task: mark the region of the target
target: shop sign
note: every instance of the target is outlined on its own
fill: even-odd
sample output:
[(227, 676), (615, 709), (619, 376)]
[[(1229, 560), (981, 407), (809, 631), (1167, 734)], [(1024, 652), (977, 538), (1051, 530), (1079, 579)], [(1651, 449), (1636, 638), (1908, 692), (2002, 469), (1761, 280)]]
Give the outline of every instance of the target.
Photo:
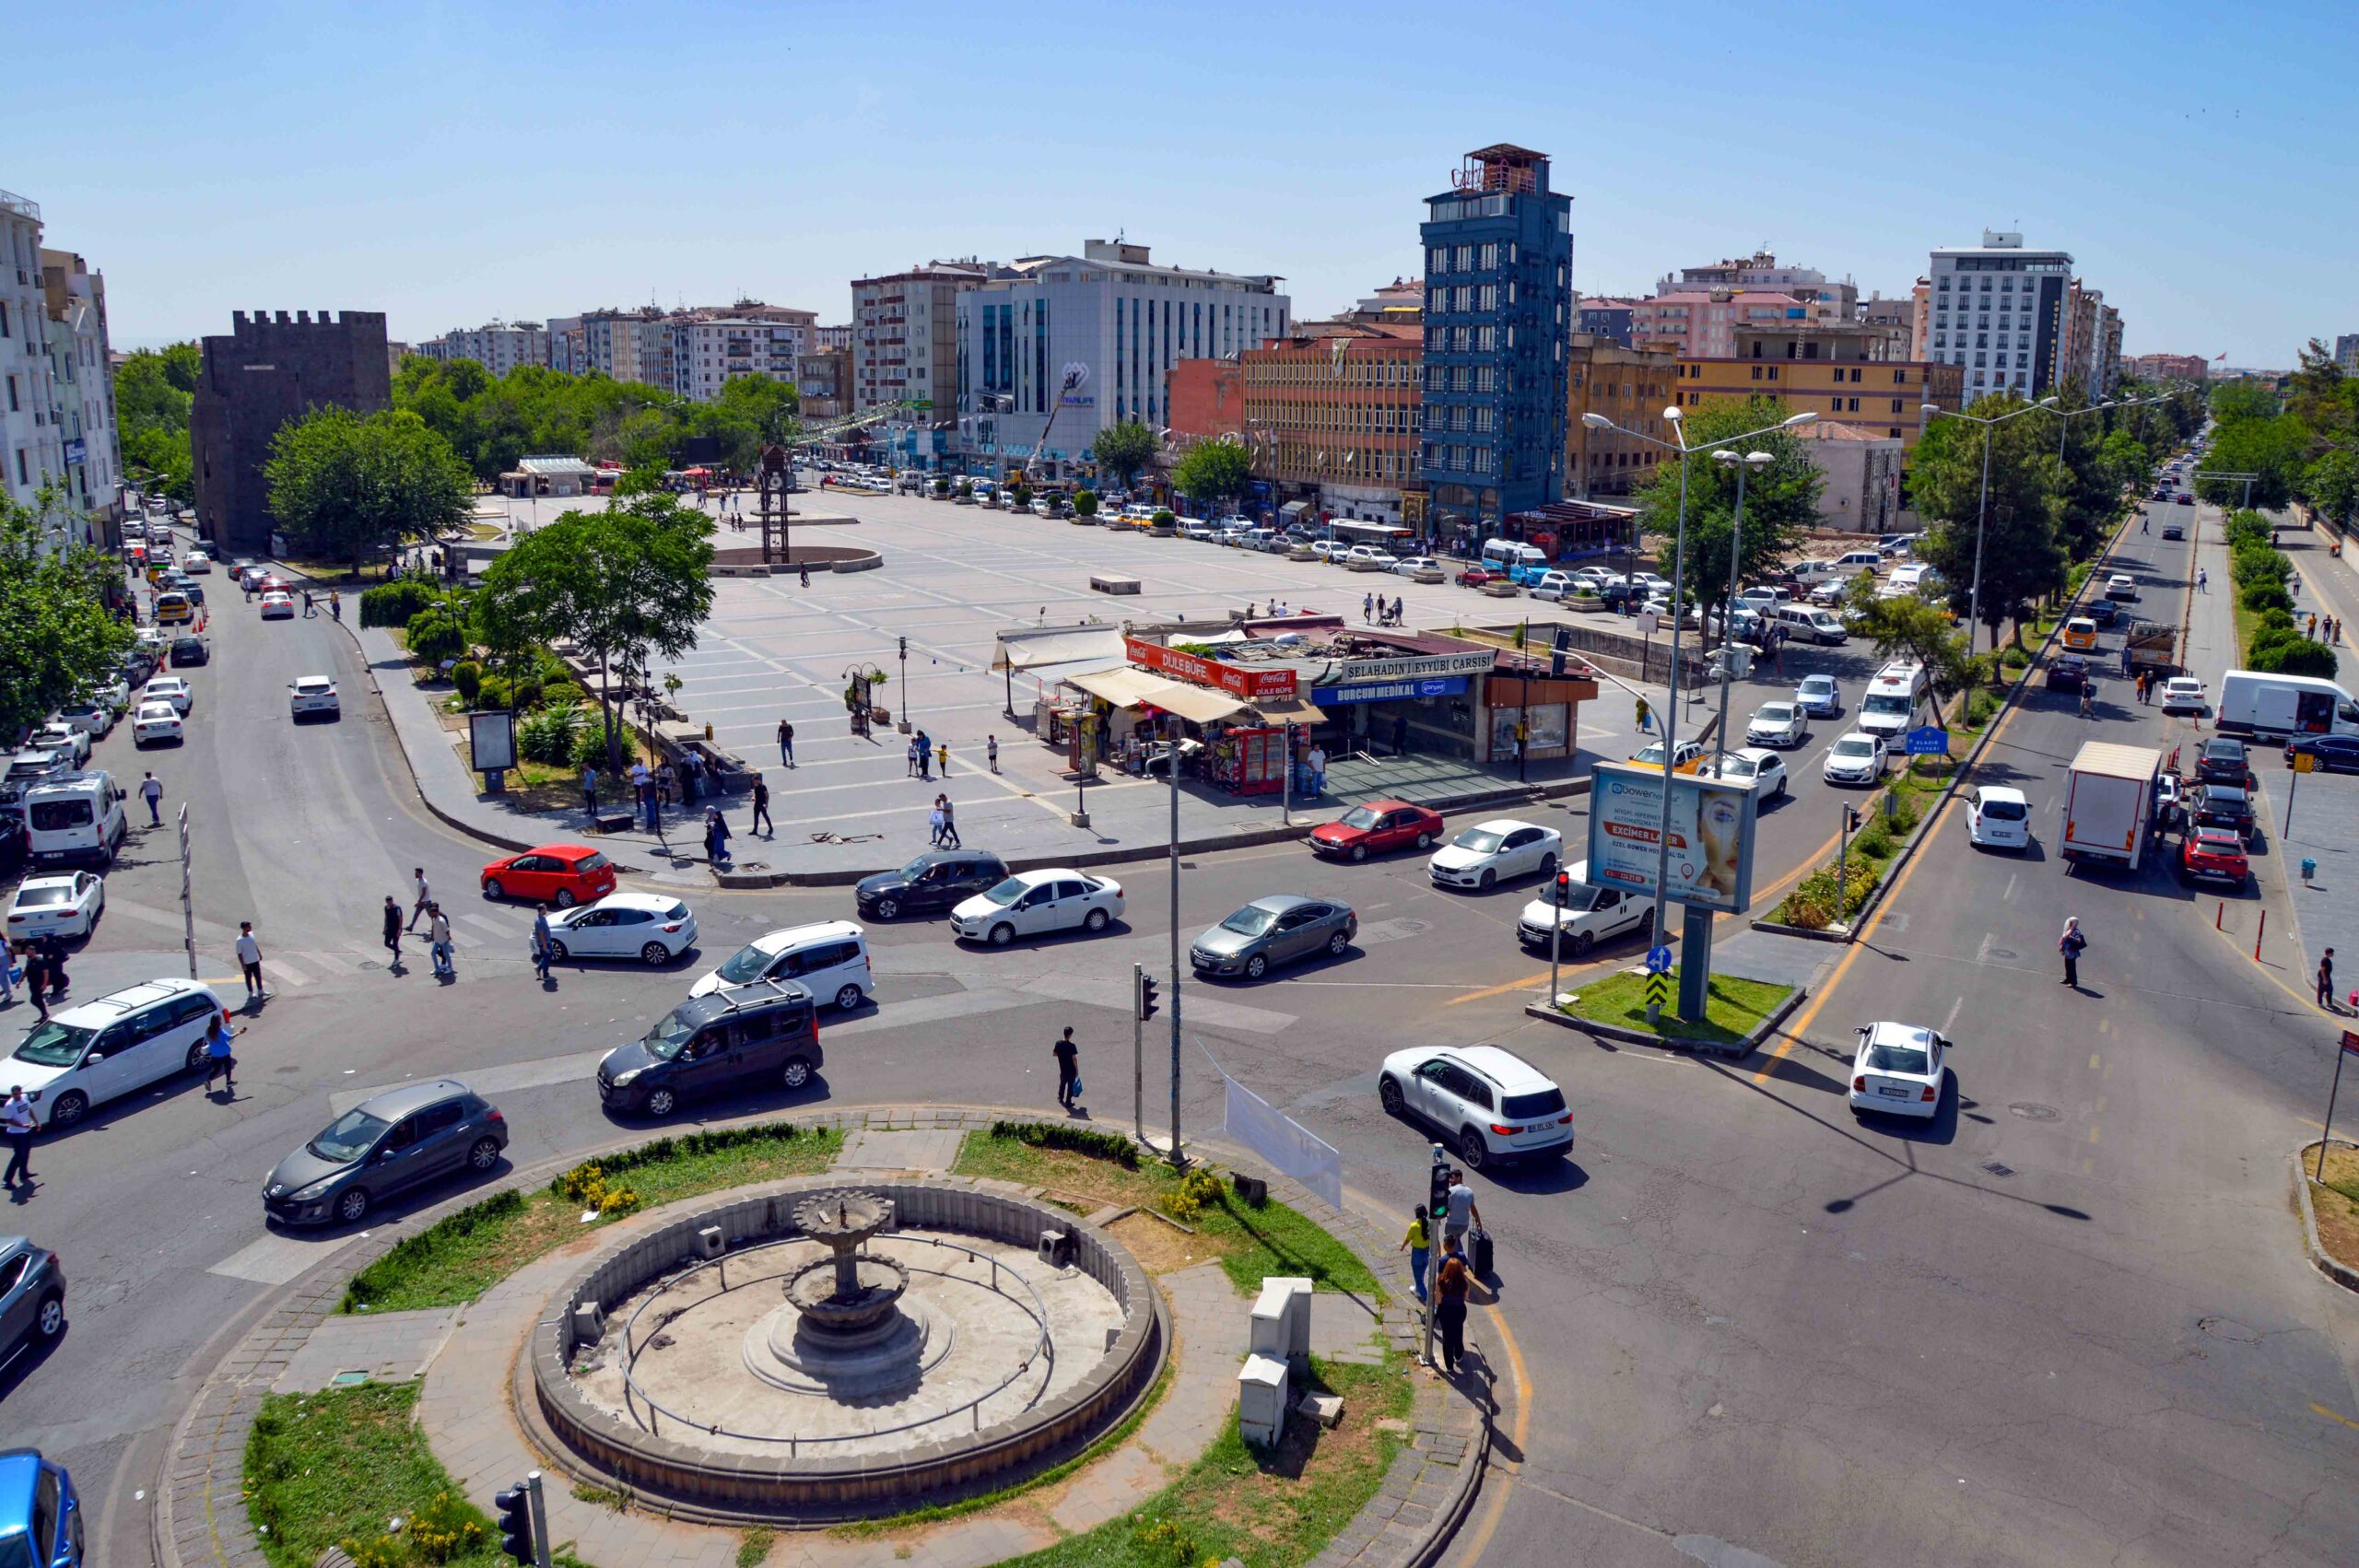
[(1367, 680), (1397, 680), (1431, 676), (1461, 676), (1483, 673), (1494, 668), (1496, 655), (1487, 649), (1466, 652), (1430, 656), (1416, 656), (1346, 661), (1337, 673), (1340, 685)]
[(1214, 661), (1138, 638), (1125, 638), (1125, 653), (1133, 664), (1181, 680), (1219, 689), (1248, 701), (1293, 697), (1297, 684), (1294, 671), (1248, 667)]
[[(1738, 915), (1749, 908), (1752, 892), (1756, 799), (1752, 787), (1675, 774), (1671, 778), (1669, 877), (1662, 895), (1672, 901)], [(1602, 761), (1593, 766), (1587, 848), (1590, 883), (1619, 889), (1628, 895), (1653, 896), (1661, 855), (1664, 776), (1658, 767)]]
[(1469, 685), (1465, 676), (1440, 676), (1417, 679), (1339, 686), (1317, 686), (1311, 689), (1311, 700), (1320, 707), (1329, 707), (1376, 701), (1425, 698), (1464, 694)]

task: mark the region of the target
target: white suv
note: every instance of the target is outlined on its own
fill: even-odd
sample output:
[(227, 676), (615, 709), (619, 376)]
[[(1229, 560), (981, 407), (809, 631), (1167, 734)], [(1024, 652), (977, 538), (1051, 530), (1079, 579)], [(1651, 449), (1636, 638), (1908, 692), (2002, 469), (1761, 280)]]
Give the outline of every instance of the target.
[(216, 1019), (227, 1022), (229, 1015), (208, 988), (188, 980), (160, 979), (140, 984), (57, 1012), (29, 1032), (4, 1065), (8, 1082), (25, 1087), (41, 1124), (54, 1130), (76, 1125), (96, 1104), (129, 1094), (157, 1081), (204, 1067), (206, 1043)]
[(1465, 1166), (1480, 1169), (1495, 1161), (1561, 1156), (1574, 1144), (1573, 1118), (1558, 1086), (1522, 1059), (1494, 1045), (1414, 1047), (1386, 1056), (1379, 1077), (1379, 1098), (1388, 1115), (1423, 1120), (1451, 1141)]

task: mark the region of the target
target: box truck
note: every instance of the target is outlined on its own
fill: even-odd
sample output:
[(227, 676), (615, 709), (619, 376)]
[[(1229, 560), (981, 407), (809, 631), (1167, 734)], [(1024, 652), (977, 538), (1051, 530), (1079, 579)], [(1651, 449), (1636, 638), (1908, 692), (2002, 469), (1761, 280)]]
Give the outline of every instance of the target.
[(2298, 735), (2359, 734), (2359, 705), (2334, 682), (2319, 678), (2232, 669), (2223, 678), (2215, 713), (2215, 728), (2223, 731), (2281, 740)]
[(2114, 863), (2131, 871), (2139, 866), (2149, 826), (2161, 758), (2158, 750), (2101, 742), (2084, 743), (2072, 763), (2068, 778), (2060, 853), (2067, 861), (2095, 860)]

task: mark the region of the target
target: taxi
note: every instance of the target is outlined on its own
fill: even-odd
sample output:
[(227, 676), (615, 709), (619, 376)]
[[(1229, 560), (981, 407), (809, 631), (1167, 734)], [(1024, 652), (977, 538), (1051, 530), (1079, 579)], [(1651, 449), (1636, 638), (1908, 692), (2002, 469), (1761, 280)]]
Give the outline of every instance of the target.
[(2076, 616), (2067, 620), (2060, 638), (2065, 648), (2076, 652), (2088, 653), (2097, 650), (2099, 639), (2099, 630), (2095, 619), (2084, 616)]

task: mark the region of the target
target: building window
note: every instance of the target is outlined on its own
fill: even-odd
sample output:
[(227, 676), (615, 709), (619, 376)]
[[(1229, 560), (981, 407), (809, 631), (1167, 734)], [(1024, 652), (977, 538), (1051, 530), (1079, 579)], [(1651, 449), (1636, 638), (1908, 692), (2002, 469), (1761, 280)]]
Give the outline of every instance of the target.
[(1771, 381), (1776, 381), (1779, 379), (1778, 367), (1774, 365), (1768, 367), (1766, 379)]

